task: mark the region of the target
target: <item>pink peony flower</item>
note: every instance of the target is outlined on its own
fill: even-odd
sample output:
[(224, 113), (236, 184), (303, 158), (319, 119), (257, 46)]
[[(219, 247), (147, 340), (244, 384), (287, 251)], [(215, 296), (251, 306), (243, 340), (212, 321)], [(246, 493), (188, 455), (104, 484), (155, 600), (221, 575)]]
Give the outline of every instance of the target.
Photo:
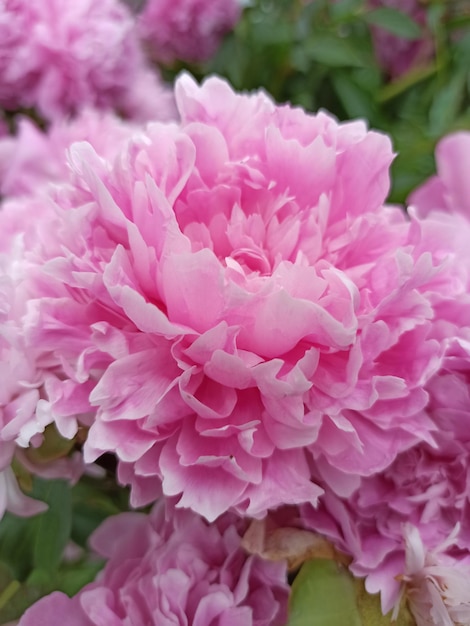
[(234, 27), (241, 15), (241, 5), (240, 0), (148, 0), (139, 18), (139, 28), (141, 36), (153, 58), (158, 61), (165, 63), (170, 63), (176, 59), (191, 62), (205, 61), (213, 55), (221, 42), (222, 37)]
[(322, 490), (311, 481), (312, 462), (326, 485), (340, 495), (352, 493), (361, 479), (385, 469), (399, 453), (422, 441), (432, 442), (433, 423), (424, 411), (429, 396), (423, 387), (440, 365), (444, 348), (440, 339), (432, 337), (433, 285), (443, 263), (411, 240), (417, 236), (400, 210), (381, 206), (388, 189), (388, 166), (392, 157), (389, 140), (357, 123), (340, 125), (325, 114), (309, 116), (299, 110), (275, 106), (265, 95), (236, 96), (222, 80), (210, 79), (200, 88), (186, 76), (178, 81), (177, 94), (182, 121), (180, 126), (155, 124), (136, 136), (114, 164), (100, 158), (86, 144), (71, 148), (72, 183), (55, 189), (55, 202), (43, 200), (49, 216), (29, 237), (25, 255), (29, 277), (19, 285), (31, 299), (23, 321), (26, 340), (40, 354), (39, 363), (47, 369), (36, 427), (54, 421), (64, 437), (73, 437), (79, 422), (90, 427), (84, 455), (89, 463), (107, 450), (118, 454), (120, 481), (131, 484), (133, 505), (151, 502), (161, 493), (180, 496), (179, 506), (190, 507), (212, 520), (231, 507), (256, 517), (281, 504), (315, 502)]
[(432, 37), (426, 31), (426, 9), (419, 0), (369, 0), (370, 8), (390, 8), (401, 12), (410, 17), (422, 27), (422, 36), (417, 39), (406, 39), (398, 36), (379, 27), (372, 27), (372, 35), (375, 53), (380, 66), (393, 78), (400, 76), (416, 66), (426, 63), (432, 56), (434, 52)]
[(275, 106), (265, 94), (235, 95), (224, 81), (212, 78), (200, 88), (186, 75), (176, 84), (181, 125), (154, 124), (138, 134), (113, 164), (97, 156), (88, 144), (71, 147), (72, 182), (52, 190), (55, 201), (42, 201), (48, 218), (37, 225), (27, 244), (28, 277), (20, 286), (29, 294), (28, 313), (23, 319), (25, 337), (47, 371), (39, 412), (41, 428), (53, 421), (64, 437), (73, 437), (80, 422), (90, 428), (84, 450), (87, 463), (109, 450), (118, 456), (120, 482), (132, 484), (132, 504), (138, 506), (154, 501), (161, 491), (211, 520), (229, 509), (257, 517), (282, 504), (314, 503), (323, 490), (311, 481), (313, 462), (323, 482), (340, 495), (352, 493), (363, 477), (382, 471), (402, 452), (418, 442), (433, 442), (434, 424), (425, 411), (429, 398), (424, 386), (439, 367), (445, 347), (432, 333), (434, 282), (438, 282), (443, 258), (431, 256), (400, 210), (381, 206), (388, 191), (388, 168), (393, 156), (388, 138), (366, 130), (363, 123), (340, 124), (324, 113), (312, 117), (300, 110)]
[(245, 523), (229, 514), (210, 525), (189, 511), (174, 511), (159, 502), (149, 516), (137, 513), (126, 513), (107, 519), (92, 536), (91, 544), (98, 554), (109, 560), (95, 582), (86, 586), (71, 600), (59, 591), (44, 598), (27, 610), (18, 626), (58, 626), (65, 623), (75, 626), (118, 626), (127, 624), (208, 626), (282, 626), (286, 623), (288, 591), (285, 563), (265, 561), (256, 556), (246, 554), (241, 548), (241, 533), (245, 527)]
[[(131, 14), (118, 0), (78, 0), (72, 3), (67, 0), (0, 0), (0, 106), (13, 110), (22, 107), (35, 107), (43, 117), (49, 120), (76, 112), (84, 106), (93, 105), (102, 108), (115, 107), (130, 116), (140, 118), (148, 116), (150, 106), (157, 113), (160, 99), (167, 108), (172, 105), (166, 91), (160, 83), (157, 76), (146, 67)], [(147, 91), (145, 95), (142, 84), (144, 79)]]

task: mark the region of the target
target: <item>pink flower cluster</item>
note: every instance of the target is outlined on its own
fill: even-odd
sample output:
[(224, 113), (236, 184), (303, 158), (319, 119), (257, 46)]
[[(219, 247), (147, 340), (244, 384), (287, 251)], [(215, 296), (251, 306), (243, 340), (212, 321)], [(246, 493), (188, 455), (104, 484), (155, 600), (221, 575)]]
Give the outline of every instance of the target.
[(95, 582), (86, 586), (72, 599), (59, 592), (47, 596), (30, 608), (19, 622), (19, 626), (61, 626), (119, 626), (127, 624), (141, 624), (211, 626), (283, 626), (287, 618), (288, 588), (284, 563), (265, 561), (256, 556), (246, 554), (241, 548), (241, 533), (247, 524), (228, 514), (211, 525), (188, 511), (175, 511), (161, 503), (156, 505), (149, 516), (137, 513), (126, 513), (107, 519), (91, 537), (91, 544), (97, 553), (109, 561)]
[(139, 32), (148, 49), (150, 54), (155, 60), (165, 63), (170, 63), (176, 60), (195, 62), (205, 61), (216, 51), (223, 36), (235, 26), (241, 14), (241, 0), (148, 0), (139, 18)]
[(155, 73), (146, 66), (133, 18), (125, 6), (118, 0), (74, 0), (0, 0), (0, 106), (9, 109), (36, 107), (40, 115), (49, 120), (79, 111), (82, 107), (92, 105), (101, 108), (115, 108), (129, 116), (139, 118), (152, 118), (152, 111), (157, 111), (160, 99), (170, 104), (170, 97)]
[(423, 442), (399, 454), (393, 463), (377, 475), (362, 479), (359, 488), (346, 499), (327, 493), (317, 511), (309, 507), (304, 509), (304, 523), (334, 540), (338, 547), (353, 556), (352, 570), (357, 575), (367, 577), (367, 587), (370, 592), (380, 591), (384, 613), (398, 605), (401, 594), (406, 593), (419, 626), (427, 624), (470, 624), (470, 589), (467, 582), (470, 569), (470, 539), (468, 482), (470, 459), (470, 254), (468, 246), (470, 235), (470, 186), (467, 172), (470, 161), (470, 133), (457, 133), (442, 140), (437, 149), (438, 174), (412, 194), (410, 211), (413, 225), (419, 225), (420, 234), (415, 246), (424, 245), (443, 268), (435, 278), (433, 293), (435, 316), (430, 336), (441, 345), (443, 351), (439, 368), (424, 386), (429, 399), (426, 410), (434, 425), (433, 443)]

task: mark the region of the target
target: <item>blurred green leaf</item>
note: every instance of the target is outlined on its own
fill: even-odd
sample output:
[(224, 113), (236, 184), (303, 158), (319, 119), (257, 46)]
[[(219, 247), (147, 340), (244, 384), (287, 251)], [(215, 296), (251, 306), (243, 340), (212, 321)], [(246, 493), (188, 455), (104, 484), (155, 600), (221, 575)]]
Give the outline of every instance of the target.
[(331, 77), (336, 91), (343, 105), (348, 116), (354, 118), (360, 117), (365, 118), (373, 123), (377, 114), (375, 104), (371, 97), (362, 89), (357, 85), (349, 74), (342, 72), (337, 72)]
[(33, 562), (36, 567), (49, 571), (55, 570), (60, 563), (64, 549), (70, 537), (72, 521), (71, 495), (70, 488), (66, 482), (61, 480), (52, 480), (42, 481), (38, 480), (34, 490), (35, 495), (49, 505), (49, 510), (37, 516), (35, 521), (36, 525)]
[(315, 33), (310, 40), (305, 43), (305, 53), (311, 60), (333, 67), (346, 67), (353, 66), (360, 67), (366, 65), (366, 61), (360, 53), (355, 45), (347, 38), (342, 38), (329, 33)]
[(442, 21), (446, 11), (446, 7), (442, 4), (438, 3), (432, 3), (428, 8), (426, 14), (426, 20), (428, 25), (431, 30), (435, 32), (441, 29)]
[(293, 38), (292, 24), (286, 21), (282, 22), (274, 22), (271, 21), (267, 22), (259, 22), (254, 25), (253, 35), (259, 45), (274, 45), (278, 46), (284, 44), (290, 44)]
[(21, 582), (15, 579), (11, 572), (7, 569), (5, 565), (0, 563), (0, 624), (4, 624), (17, 619), (24, 613), (27, 608), (42, 596), (50, 592), (53, 588), (48, 577), (46, 578), (42, 577), (33, 582)]
[(421, 28), (413, 19), (406, 14), (398, 10), (387, 7), (383, 7), (365, 12), (363, 18), (367, 23), (372, 24), (390, 32), (395, 35), (404, 39), (419, 39), (421, 36)]
[(437, 70), (436, 64), (432, 63), (426, 66), (413, 69), (385, 86), (377, 93), (377, 102), (385, 102), (396, 97), (412, 87), (434, 75)]
[(355, 593), (353, 581), (344, 568), (340, 568), (335, 561), (315, 559), (305, 563), (294, 581), (291, 594), (288, 626), (351, 626), (362, 626), (355, 600)]
[(364, 0), (338, 0), (329, 4), (330, 11), (333, 18), (339, 20), (343, 20), (349, 18), (355, 17), (360, 10)]
[(436, 95), (433, 101), (429, 114), (429, 123), (432, 136), (439, 137), (450, 129), (457, 115), (464, 97), (467, 75), (467, 71), (463, 70), (456, 74)]
[(415, 626), (415, 621), (406, 607), (402, 607), (396, 621), (392, 622), (390, 615), (384, 616), (381, 611), (379, 595), (369, 595), (365, 590), (363, 581), (354, 578), (334, 561), (316, 559), (305, 563), (293, 583), (290, 604), (288, 626)]
[(45, 512), (30, 518), (19, 518), (10, 514), (6, 514), (0, 524), (0, 561), (8, 564), (17, 580), (24, 581), (33, 569), (38, 568), (48, 571), (52, 571), (57, 568), (61, 558), (63, 550), (70, 536), (71, 524), (71, 504), (70, 489), (65, 481), (57, 480), (42, 480), (35, 477), (32, 496), (49, 504), (49, 509)]
[(103, 567), (103, 561), (86, 562), (79, 564), (75, 564), (68, 569), (60, 572), (60, 579), (57, 585), (57, 589), (72, 597), (86, 585), (94, 580)]
[(469, 67), (470, 61), (470, 30), (462, 36), (454, 43), (453, 50), (453, 54), (456, 63), (467, 70), (469, 77), (470, 75)]
[(27, 519), (19, 518), (7, 512), (1, 521), (0, 526), (0, 561), (9, 566), (13, 574), (14, 578), (21, 581), (26, 579), (33, 566), (33, 549), (35, 537), (35, 519), (31, 518)]
[(128, 492), (113, 483), (109, 486), (109, 481), (102, 479), (98, 481), (92, 479), (84, 478), (71, 489), (72, 499), (72, 521), (71, 538), (80, 546), (85, 548), (90, 534), (108, 517), (127, 509), (128, 501)]

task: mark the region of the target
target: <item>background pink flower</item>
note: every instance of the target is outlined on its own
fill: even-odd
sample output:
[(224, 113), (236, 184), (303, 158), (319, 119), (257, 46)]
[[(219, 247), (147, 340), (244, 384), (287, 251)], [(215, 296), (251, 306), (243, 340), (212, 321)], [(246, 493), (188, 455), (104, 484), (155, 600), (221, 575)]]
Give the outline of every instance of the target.
[(153, 58), (164, 63), (170, 63), (176, 59), (191, 62), (197, 62), (206, 60), (214, 54), (221, 41), (223, 36), (235, 26), (241, 14), (241, 4), (239, 0), (148, 0), (139, 19), (139, 27), (142, 38)]
[(448, 135), (439, 142), (436, 149), (437, 174), (423, 184), (410, 195), (408, 202), (418, 211), (419, 215), (424, 216), (435, 210), (447, 211), (451, 213), (464, 213), (470, 220), (470, 182), (468, 174), (470, 166), (470, 132), (461, 131)]
[(124, 5), (117, 0), (77, 0), (71, 3), (66, 0), (0, 0), (0, 106), (11, 110), (34, 107), (47, 120), (76, 112), (84, 106), (93, 105), (102, 108), (116, 108), (127, 115), (138, 118), (148, 118), (151, 105), (157, 111), (160, 100), (169, 100), (166, 90), (160, 83), (157, 74), (146, 67), (132, 16)]
[(391, 8), (401, 12), (410, 17), (422, 27), (422, 36), (417, 39), (408, 39), (400, 37), (379, 27), (372, 27), (372, 34), (375, 52), (379, 65), (393, 78), (398, 77), (414, 67), (424, 64), (433, 56), (434, 46), (431, 35), (426, 29), (426, 6), (418, 0), (369, 0), (370, 8)]
[(51, 125), (47, 133), (40, 130), (28, 119), (21, 120), (17, 137), (0, 137), (0, 191), (7, 197), (2, 204), (0, 214), (0, 370), (2, 382), (0, 393), (0, 470), (4, 470), (0, 482), (0, 514), (6, 508), (18, 514), (31, 514), (44, 510), (43, 505), (22, 496), (9, 466), (14, 455), (33, 473), (46, 477), (59, 477), (77, 480), (83, 471), (82, 457), (77, 453), (71, 457), (40, 464), (34, 463), (26, 449), (30, 444), (36, 447), (42, 443), (42, 432), (50, 421), (49, 416), (41, 420), (41, 404), (46, 381), (50, 376), (47, 356), (40, 362), (38, 354), (26, 344), (21, 325), (28, 308), (28, 294), (21, 287), (22, 279), (31, 271), (23, 259), (24, 250), (35, 243), (40, 227), (47, 231), (55, 216), (52, 207), (45, 201), (47, 185), (63, 184), (72, 176), (65, 155), (73, 141), (89, 140), (103, 157), (111, 158), (118, 153), (128, 138), (137, 130), (138, 126), (121, 120), (109, 112), (87, 110), (71, 121), (59, 121)]
[(126, 513), (107, 519), (92, 536), (91, 544), (97, 553), (109, 561), (95, 582), (86, 586), (72, 600), (58, 592), (44, 598), (26, 612), (20, 622), (20, 626), (54, 626), (65, 623), (75, 626), (91, 626), (135, 624), (178, 624), (192, 626), (284, 626), (287, 618), (287, 601), (289, 589), (286, 579), (286, 567), (284, 563), (273, 563), (245, 553), (241, 547), (241, 534), (246, 526), (243, 521), (229, 515), (210, 525), (189, 511), (175, 511), (159, 502), (149, 516), (136, 513)]
[[(18, 314), (21, 304), (12, 279), (12, 264), (11, 253), (7, 258), (0, 250), (0, 433), (0, 520), (6, 509), (20, 516), (33, 515), (42, 511), (46, 508), (44, 504), (26, 497), (20, 490), (10, 465), (15, 453), (15, 441), (21, 437), (22, 432), (34, 418), (34, 414), (39, 397), (38, 387), (40, 384), (33, 356), (27, 357), (18, 328), (19, 321)], [(26, 438), (28, 444), (33, 434), (27, 433)]]
[[(47, 131), (43, 131), (27, 118), (23, 118), (18, 121), (17, 135), (0, 137), (0, 194), (6, 198), (29, 194), (34, 195), (50, 183), (56, 184), (65, 181), (70, 177), (71, 171), (67, 161), (67, 152), (73, 143), (81, 141), (88, 141), (103, 158), (111, 159), (119, 153), (125, 143), (139, 127), (137, 124), (119, 119), (113, 112), (85, 109), (73, 120), (59, 120), (51, 124)], [(158, 109), (155, 109), (155, 118), (158, 119)], [(4, 227), (6, 227), (7, 218), (3, 218)], [(162, 119), (166, 118), (165, 110)]]

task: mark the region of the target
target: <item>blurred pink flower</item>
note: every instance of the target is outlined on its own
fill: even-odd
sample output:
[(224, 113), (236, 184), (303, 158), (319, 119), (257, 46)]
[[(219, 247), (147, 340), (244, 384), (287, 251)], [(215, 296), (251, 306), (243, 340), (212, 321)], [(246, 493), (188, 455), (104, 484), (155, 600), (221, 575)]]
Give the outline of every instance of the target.
[[(34, 359), (26, 356), (17, 323), (16, 314), (19, 307), (18, 296), (15, 292), (10, 254), (7, 258), (0, 252), (0, 431), (0, 520), (6, 510), (22, 516), (33, 515), (46, 509), (44, 504), (26, 497), (20, 490), (13, 472), (10, 467), (15, 451), (15, 441), (21, 437), (21, 433), (34, 419), (34, 413), (39, 397), (37, 375)], [(28, 444), (31, 438), (28, 433), (27, 438)]]
[(91, 544), (97, 553), (109, 561), (95, 582), (86, 586), (71, 600), (58, 591), (42, 599), (26, 612), (18, 626), (62, 626), (118, 626), (126, 624), (209, 626), (285, 626), (287, 615), (288, 588), (285, 563), (274, 563), (246, 553), (241, 548), (241, 534), (246, 526), (242, 521), (229, 515), (210, 525), (189, 511), (173, 511), (159, 502), (149, 516), (137, 513), (126, 513), (107, 519), (92, 536)]
[[(112, 160), (124, 146), (126, 141), (140, 128), (137, 124), (122, 120), (110, 111), (100, 111), (86, 108), (73, 120), (59, 120), (51, 124), (45, 133), (26, 117), (19, 120), (17, 135), (0, 137), (0, 194), (8, 198), (27, 194), (33, 195), (49, 184), (67, 181), (71, 173), (67, 158), (67, 152), (73, 143), (83, 141), (89, 142), (101, 157)], [(4, 227), (8, 220), (3, 218)]]
[[(86, 105), (94, 105), (101, 108), (115, 108), (129, 116), (137, 118), (149, 118), (149, 108), (158, 111), (160, 99), (171, 107), (171, 97), (160, 83), (156, 73), (146, 67), (132, 16), (124, 5), (117, 0), (74, 0), (0, 0), (0, 106), (11, 109), (35, 107), (40, 115), (49, 120), (76, 112)], [(141, 81), (145, 81), (146, 94)]]
[(117, 454), (119, 480), (132, 486), (132, 504), (138, 506), (154, 501), (160, 494), (180, 496), (179, 506), (191, 508), (211, 520), (231, 508), (255, 517), (282, 504), (314, 503), (323, 490), (310, 480), (313, 460), (327, 486), (343, 496), (355, 490), (361, 478), (384, 470), (400, 453), (420, 441), (432, 442), (434, 425), (425, 412), (428, 396), (424, 385), (439, 367), (444, 349), (440, 340), (432, 336), (433, 288), (443, 262), (411, 239), (418, 236), (401, 210), (381, 206), (389, 189), (388, 168), (393, 156), (388, 137), (367, 130), (362, 122), (340, 124), (324, 113), (312, 117), (299, 109), (276, 106), (265, 94), (235, 95), (224, 81), (212, 78), (199, 87), (187, 76), (182, 76), (176, 87), (181, 125), (154, 124), (136, 135), (113, 163), (98, 157), (88, 144), (74, 145), (71, 150), (72, 183), (51, 190), (56, 202), (44, 200), (49, 220), (37, 225), (25, 250), (29, 278), (21, 284), (29, 294), (28, 313), (23, 319), (25, 337), (48, 371), (40, 406), (41, 425), (54, 421), (64, 437), (74, 437), (79, 421), (90, 428), (84, 450), (87, 463), (109, 450)]
[(414, 67), (427, 62), (433, 55), (434, 47), (431, 35), (426, 30), (426, 9), (419, 0), (367, 0), (370, 7), (375, 9), (380, 8), (390, 8), (403, 13), (413, 19), (422, 29), (421, 37), (417, 39), (408, 39), (398, 36), (380, 27), (372, 27), (372, 36), (377, 60), (384, 70), (393, 78), (400, 76)]
[[(44, 509), (43, 504), (21, 497), (12, 472), (8, 467), (14, 455), (30, 472), (46, 477), (61, 477), (76, 481), (83, 471), (83, 458), (77, 453), (70, 457), (39, 464), (32, 460), (25, 449), (31, 444), (36, 447), (42, 443), (42, 433), (50, 419), (41, 420), (41, 398), (44, 394), (44, 386), (50, 376), (47, 360), (39, 362), (37, 353), (30, 346), (26, 347), (20, 323), (28, 308), (28, 295), (20, 285), (30, 269), (21, 262), (24, 251), (35, 241), (40, 227), (47, 229), (54, 217), (52, 207), (45, 202), (47, 185), (63, 183), (72, 177), (65, 153), (76, 140), (89, 140), (102, 157), (112, 159), (139, 126), (118, 119), (112, 113), (89, 110), (81, 113), (76, 119), (67, 122), (63, 120), (52, 124), (47, 133), (43, 133), (28, 119), (21, 120), (18, 136), (0, 138), (0, 192), (6, 196), (0, 214), (0, 367), (2, 383), (0, 390), (0, 470), (4, 470), (0, 484), (0, 515), (5, 508), (19, 514), (32, 514)], [(22, 195), (28, 199), (19, 200)]]
[(205, 61), (215, 53), (224, 35), (233, 29), (241, 14), (241, 0), (148, 0), (139, 18), (139, 27), (141, 36), (147, 47), (151, 56), (156, 60), (165, 63), (170, 63), (176, 59), (191, 62)]
[(408, 201), (417, 211), (420, 216), (424, 216), (435, 210), (441, 210), (453, 213), (463, 213), (470, 221), (470, 132), (461, 131), (448, 135), (440, 141), (436, 149), (437, 174), (428, 180), (411, 194)]

